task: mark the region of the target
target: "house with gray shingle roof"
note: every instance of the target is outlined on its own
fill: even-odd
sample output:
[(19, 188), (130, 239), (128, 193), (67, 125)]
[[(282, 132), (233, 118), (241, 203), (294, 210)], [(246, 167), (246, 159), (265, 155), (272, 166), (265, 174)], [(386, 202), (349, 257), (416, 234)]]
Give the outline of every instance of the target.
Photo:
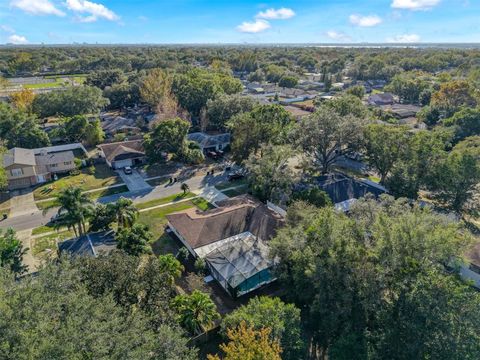
[[(51, 180), (52, 174), (68, 172), (75, 169), (74, 156), (72, 150), (55, 152), (49, 152), (45, 150), (37, 151), (38, 149), (13, 148), (3, 155), (3, 166), (6, 172), (9, 190), (14, 190), (26, 188)], [(50, 148), (55, 150), (55, 147)]]
[(209, 134), (201, 132), (196, 132), (188, 134), (188, 140), (196, 142), (200, 148), (203, 152), (223, 150), (230, 145), (231, 137), (229, 133), (213, 134)]

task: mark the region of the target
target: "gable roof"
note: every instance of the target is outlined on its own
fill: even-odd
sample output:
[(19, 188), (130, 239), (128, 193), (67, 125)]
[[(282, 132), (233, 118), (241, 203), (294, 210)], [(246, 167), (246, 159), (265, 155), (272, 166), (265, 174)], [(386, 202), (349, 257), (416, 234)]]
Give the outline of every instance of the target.
[(166, 216), (170, 224), (193, 249), (198, 248), (248, 231), (257, 237), (264, 240), (268, 240), (274, 236), (276, 228), (283, 224), (283, 218), (263, 204), (249, 196), (245, 195), (217, 202), (218, 208), (202, 212), (193, 208), (177, 213), (171, 214)]
[(34, 151), (30, 149), (18, 148), (12, 148), (5, 154), (3, 160), (5, 168), (14, 165), (19, 165), (34, 166), (36, 165)]
[(36, 161), (37, 165), (46, 165), (57, 164), (59, 163), (73, 161), (74, 159), (74, 155), (72, 151), (66, 151), (62, 152), (54, 153), (43, 155), (37, 155), (36, 157)]
[(145, 155), (143, 144), (143, 140), (130, 140), (132, 141), (117, 142), (115, 143), (103, 144), (96, 146), (103, 151), (105, 157), (109, 162), (114, 161), (116, 157), (120, 155), (129, 154), (136, 154), (140, 156)]
[(197, 142), (200, 146), (205, 147), (210, 147), (215, 146), (219, 144), (225, 144), (230, 143), (230, 133), (224, 133), (212, 135), (200, 132), (196, 132), (188, 134), (188, 140)]
[(380, 186), (375, 186), (373, 183), (364, 181), (359, 181), (341, 174), (330, 174), (318, 177), (318, 183), (322, 190), (328, 194), (334, 204), (341, 203), (353, 199), (361, 198), (370, 193), (377, 197), (386, 191)]
[(115, 249), (117, 244), (114, 238), (112, 230), (104, 232), (92, 233), (76, 238), (64, 241), (58, 244), (59, 251), (68, 253), (72, 256), (96, 256), (103, 253), (109, 253)]

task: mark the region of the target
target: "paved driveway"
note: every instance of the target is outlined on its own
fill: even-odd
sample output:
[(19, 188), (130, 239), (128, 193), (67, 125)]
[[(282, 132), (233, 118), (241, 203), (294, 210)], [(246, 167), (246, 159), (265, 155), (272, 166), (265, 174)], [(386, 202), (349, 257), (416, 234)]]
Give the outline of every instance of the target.
[(132, 170), (132, 174), (126, 175), (123, 170), (118, 170), (117, 172), (124, 182), (128, 188), (130, 192), (144, 191), (152, 189), (152, 185), (151, 187), (138, 172), (137, 170), (133, 169)]
[(10, 201), (10, 217), (16, 217), (33, 213), (38, 212), (38, 208), (36, 207), (32, 191), (28, 189), (29, 190), (18, 190), (13, 192)]

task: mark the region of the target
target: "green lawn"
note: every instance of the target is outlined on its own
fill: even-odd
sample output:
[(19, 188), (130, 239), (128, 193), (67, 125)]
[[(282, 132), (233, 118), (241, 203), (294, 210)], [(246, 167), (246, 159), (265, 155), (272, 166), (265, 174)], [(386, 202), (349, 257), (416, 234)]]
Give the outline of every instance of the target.
[(94, 175), (88, 174), (87, 169), (83, 169), (79, 175), (70, 175), (64, 176), (55, 181), (47, 183), (38, 187), (34, 191), (34, 197), (36, 201), (53, 197), (61, 190), (69, 186), (78, 186), (84, 191), (109, 186), (120, 183), (120, 179), (114, 171), (104, 164), (100, 164), (95, 167), (95, 171)]
[[(101, 190), (89, 193), (86, 195), (93, 201), (94, 201), (101, 197), (117, 194), (126, 192), (128, 191), (128, 187), (126, 185), (122, 185), (122, 186)], [(58, 205), (55, 199), (51, 199), (53, 200), (49, 200), (40, 202), (36, 202), (36, 206), (41, 210), (46, 209), (44, 208), (56, 206)]]
[(138, 204), (136, 204), (137, 209), (139, 209), (139, 210), (148, 208), (160, 205), (183, 200), (197, 196), (194, 193), (188, 192), (186, 194), (180, 193), (176, 194), (163, 198), (153, 200), (145, 202)]
[(208, 202), (206, 199), (200, 197), (198, 198), (192, 199), (191, 202), (198, 208), (203, 211), (209, 210), (215, 208), (215, 206)]
[(170, 205), (141, 213), (139, 215), (138, 222), (148, 225), (154, 236), (154, 239), (151, 244), (153, 250), (156, 255), (168, 253), (174, 253), (178, 250), (178, 246), (172, 238), (165, 233), (165, 227), (167, 223), (165, 216), (172, 213), (188, 209), (196, 206), (200, 209), (203, 210), (212, 205), (207, 202), (203, 199), (194, 199), (192, 200)]
[(57, 243), (71, 238), (75, 235), (72, 231), (64, 231), (62, 232), (56, 233), (33, 239), (32, 242), (32, 251), (33, 255), (41, 258), (45, 258), (51, 255), (55, 257), (57, 252)]
[(218, 190), (222, 190), (225, 189), (242, 185), (247, 185), (247, 180), (245, 179), (238, 179), (240, 180), (236, 180), (229, 182), (223, 182), (216, 185), (215, 186)]
[(159, 178), (145, 181), (150, 185), (153, 186), (157, 186), (162, 185), (168, 182), (168, 178), (166, 177), (161, 177), (163, 178)]
[(31, 84), (25, 84), (24, 83), (23, 88), (28, 89), (33, 89), (52, 88), (60, 87), (64, 86), (64, 83), (61, 81), (56, 81), (54, 82), (50, 82)]
[(168, 162), (164, 164), (149, 164), (144, 166), (143, 168), (147, 173), (147, 177), (152, 177), (168, 175), (178, 170), (174, 163)]
[(234, 189), (223, 191), (224, 194), (229, 197), (233, 197), (247, 193), (248, 186), (242, 186), (241, 187)]
[(32, 235), (38, 235), (54, 231), (56, 230), (52, 227), (47, 225), (44, 225), (33, 229), (32, 231)]

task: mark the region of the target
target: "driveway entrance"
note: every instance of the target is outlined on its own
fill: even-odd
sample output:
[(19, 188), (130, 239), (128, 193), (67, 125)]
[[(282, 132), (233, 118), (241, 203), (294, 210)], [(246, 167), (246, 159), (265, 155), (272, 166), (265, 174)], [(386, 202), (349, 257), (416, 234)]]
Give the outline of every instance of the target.
[(153, 188), (150, 186), (138, 172), (136, 169), (132, 169), (132, 174), (126, 175), (123, 170), (117, 170), (117, 172), (124, 182), (128, 188), (130, 192), (143, 191), (149, 190)]
[(34, 200), (33, 193), (30, 189), (21, 190), (13, 191), (11, 195), (10, 204), (10, 217), (20, 216), (35, 213), (39, 211), (36, 205)]

